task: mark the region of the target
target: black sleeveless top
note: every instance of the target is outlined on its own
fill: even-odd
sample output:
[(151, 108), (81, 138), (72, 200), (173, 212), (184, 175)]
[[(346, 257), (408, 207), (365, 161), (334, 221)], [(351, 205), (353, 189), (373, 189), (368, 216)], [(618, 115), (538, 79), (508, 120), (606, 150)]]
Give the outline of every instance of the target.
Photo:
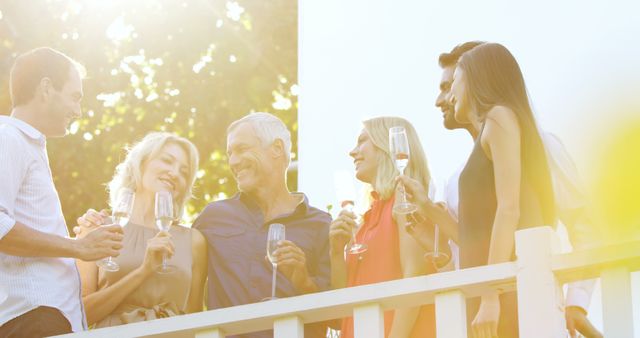
[[(459, 179), (459, 220), (458, 224), (460, 252), (460, 267), (465, 268), (487, 265), (491, 236), (497, 205), (495, 186), (493, 162), (486, 156), (480, 141), (484, 125)], [(520, 187), (520, 219), (517, 229), (521, 229), (544, 225), (541, 206), (535, 193), (522, 175)]]

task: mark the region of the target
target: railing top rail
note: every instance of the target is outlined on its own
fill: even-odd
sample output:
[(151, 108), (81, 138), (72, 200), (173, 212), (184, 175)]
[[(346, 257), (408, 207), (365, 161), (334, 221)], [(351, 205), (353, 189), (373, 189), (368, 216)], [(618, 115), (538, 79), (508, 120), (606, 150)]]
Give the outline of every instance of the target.
[(554, 255), (552, 258), (552, 269), (560, 282), (565, 283), (580, 280), (595, 278), (599, 277), (603, 270), (616, 266), (625, 266), (631, 271), (636, 271), (640, 270), (640, 241), (627, 241), (629, 242), (618, 243), (586, 250)]
[[(466, 297), (474, 297), (482, 295), (492, 290), (514, 291), (517, 266), (516, 262), (504, 263), (398, 280), (281, 299), (267, 302), (257, 303), (162, 319), (88, 331), (74, 334), (76, 336), (108, 337), (141, 336), (168, 337), (193, 336), (196, 331), (216, 327), (231, 335), (271, 329), (275, 320), (294, 314), (306, 323), (350, 316), (354, 307), (372, 303), (380, 304), (383, 309), (407, 307), (433, 303), (436, 294), (450, 290), (462, 290)], [(562, 282), (597, 277), (602, 270), (615, 265), (624, 265), (632, 271), (640, 270), (640, 241), (634, 241), (578, 252), (554, 255), (552, 259), (552, 269)]]
[(350, 316), (354, 307), (372, 302), (379, 303), (384, 309), (412, 306), (433, 303), (436, 293), (454, 289), (462, 289), (467, 297), (478, 296), (497, 289), (508, 291), (514, 290), (516, 267), (514, 262), (505, 263), (437, 274), (429, 275), (349, 288), (328, 291), (295, 297), (285, 298), (267, 302), (256, 303), (192, 314), (107, 328), (92, 330), (75, 334), (76, 337), (89, 336), (119, 337), (124, 335), (128, 336), (155, 335), (170, 333), (176, 336), (181, 333), (187, 335), (207, 327), (219, 327), (228, 335), (271, 329), (274, 320), (293, 314), (297, 315), (306, 323)]

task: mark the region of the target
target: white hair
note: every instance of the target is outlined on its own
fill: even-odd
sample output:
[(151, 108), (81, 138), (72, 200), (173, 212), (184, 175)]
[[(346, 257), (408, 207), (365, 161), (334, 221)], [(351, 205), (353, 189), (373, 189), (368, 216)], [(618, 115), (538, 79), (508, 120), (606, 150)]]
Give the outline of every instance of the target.
[(234, 122), (227, 128), (227, 135), (243, 123), (247, 123), (251, 125), (262, 145), (271, 145), (275, 140), (279, 139), (283, 142), (286, 161), (289, 163), (291, 154), (291, 134), (282, 120), (272, 114), (263, 112), (253, 112)]

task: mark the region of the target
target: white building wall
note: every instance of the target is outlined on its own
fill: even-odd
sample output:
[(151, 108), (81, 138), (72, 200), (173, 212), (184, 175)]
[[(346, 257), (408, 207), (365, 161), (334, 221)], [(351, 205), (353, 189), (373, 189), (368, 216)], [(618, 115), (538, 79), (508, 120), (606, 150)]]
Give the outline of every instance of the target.
[[(334, 177), (336, 172), (353, 171), (353, 166), (347, 152), (354, 146), (364, 118), (382, 115), (398, 115), (409, 119), (418, 128), (440, 195), (445, 181), (465, 160), (471, 148), (471, 139), (461, 131), (450, 132), (442, 128), (441, 113), (434, 106), (440, 75), (437, 59), (439, 54), (464, 41), (481, 40), (500, 42), (509, 48), (520, 63), (539, 122), (543, 128), (558, 135), (574, 156), (581, 171), (588, 173), (589, 151), (603, 129), (628, 117), (625, 112), (614, 110), (623, 102), (637, 103), (640, 90), (640, 26), (638, 1), (559, 1), (547, 0), (527, 2), (491, 1), (329, 0), (316, 1), (300, 0), (299, 5), (299, 78), (301, 90), (299, 104), (299, 188), (308, 195), (312, 204), (321, 207), (336, 203)], [(594, 298), (591, 316), (597, 325), (601, 325), (600, 300)], [(640, 302), (635, 302), (635, 321), (640, 322)], [(639, 278), (634, 276), (637, 298)]]

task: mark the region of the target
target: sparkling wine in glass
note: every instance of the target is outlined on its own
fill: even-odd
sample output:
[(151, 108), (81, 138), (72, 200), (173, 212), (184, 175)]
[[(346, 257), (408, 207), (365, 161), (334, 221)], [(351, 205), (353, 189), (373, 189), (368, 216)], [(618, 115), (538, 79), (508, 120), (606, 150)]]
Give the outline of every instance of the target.
[[(354, 213), (355, 205), (356, 191), (352, 175), (346, 171), (337, 171), (334, 175), (335, 190), (337, 199), (340, 203), (341, 210), (345, 210)], [(367, 245), (363, 243), (357, 243), (356, 239), (356, 235), (361, 224), (359, 219), (356, 219), (356, 226), (352, 228), (350, 244), (345, 249), (346, 252), (350, 254), (360, 254), (364, 252), (368, 249)]]
[[(115, 205), (113, 206), (112, 213), (112, 217), (113, 223), (117, 224), (123, 227), (128, 223), (132, 209), (135, 195), (132, 189), (122, 188), (118, 192)], [(108, 257), (97, 262), (97, 265), (104, 270), (114, 272), (119, 270), (119, 265), (114, 261), (112, 257)]]
[(274, 223), (269, 226), (267, 242), (267, 256), (272, 265), (272, 288), (271, 297), (262, 300), (271, 300), (276, 299), (276, 287), (277, 265), (277, 259), (274, 255), (280, 241), (285, 240), (285, 225), (278, 223)]
[[(155, 198), (155, 216), (157, 229), (162, 232), (168, 232), (174, 220), (173, 199), (171, 193), (167, 191), (161, 191), (156, 193)], [(163, 263), (156, 268), (156, 273), (165, 274), (173, 273), (177, 270), (176, 266), (167, 264), (167, 259), (166, 254), (163, 254), (162, 262)]]
[[(393, 127), (389, 129), (389, 142), (390, 152), (396, 167), (400, 174), (403, 175), (406, 168), (409, 162), (410, 154), (410, 149), (406, 132), (405, 127)], [(403, 185), (399, 185), (400, 193), (399, 200), (394, 207), (394, 211), (400, 214), (409, 214), (417, 210), (417, 207), (413, 204), (407, 201), (406, 197), (406, 193)]]

